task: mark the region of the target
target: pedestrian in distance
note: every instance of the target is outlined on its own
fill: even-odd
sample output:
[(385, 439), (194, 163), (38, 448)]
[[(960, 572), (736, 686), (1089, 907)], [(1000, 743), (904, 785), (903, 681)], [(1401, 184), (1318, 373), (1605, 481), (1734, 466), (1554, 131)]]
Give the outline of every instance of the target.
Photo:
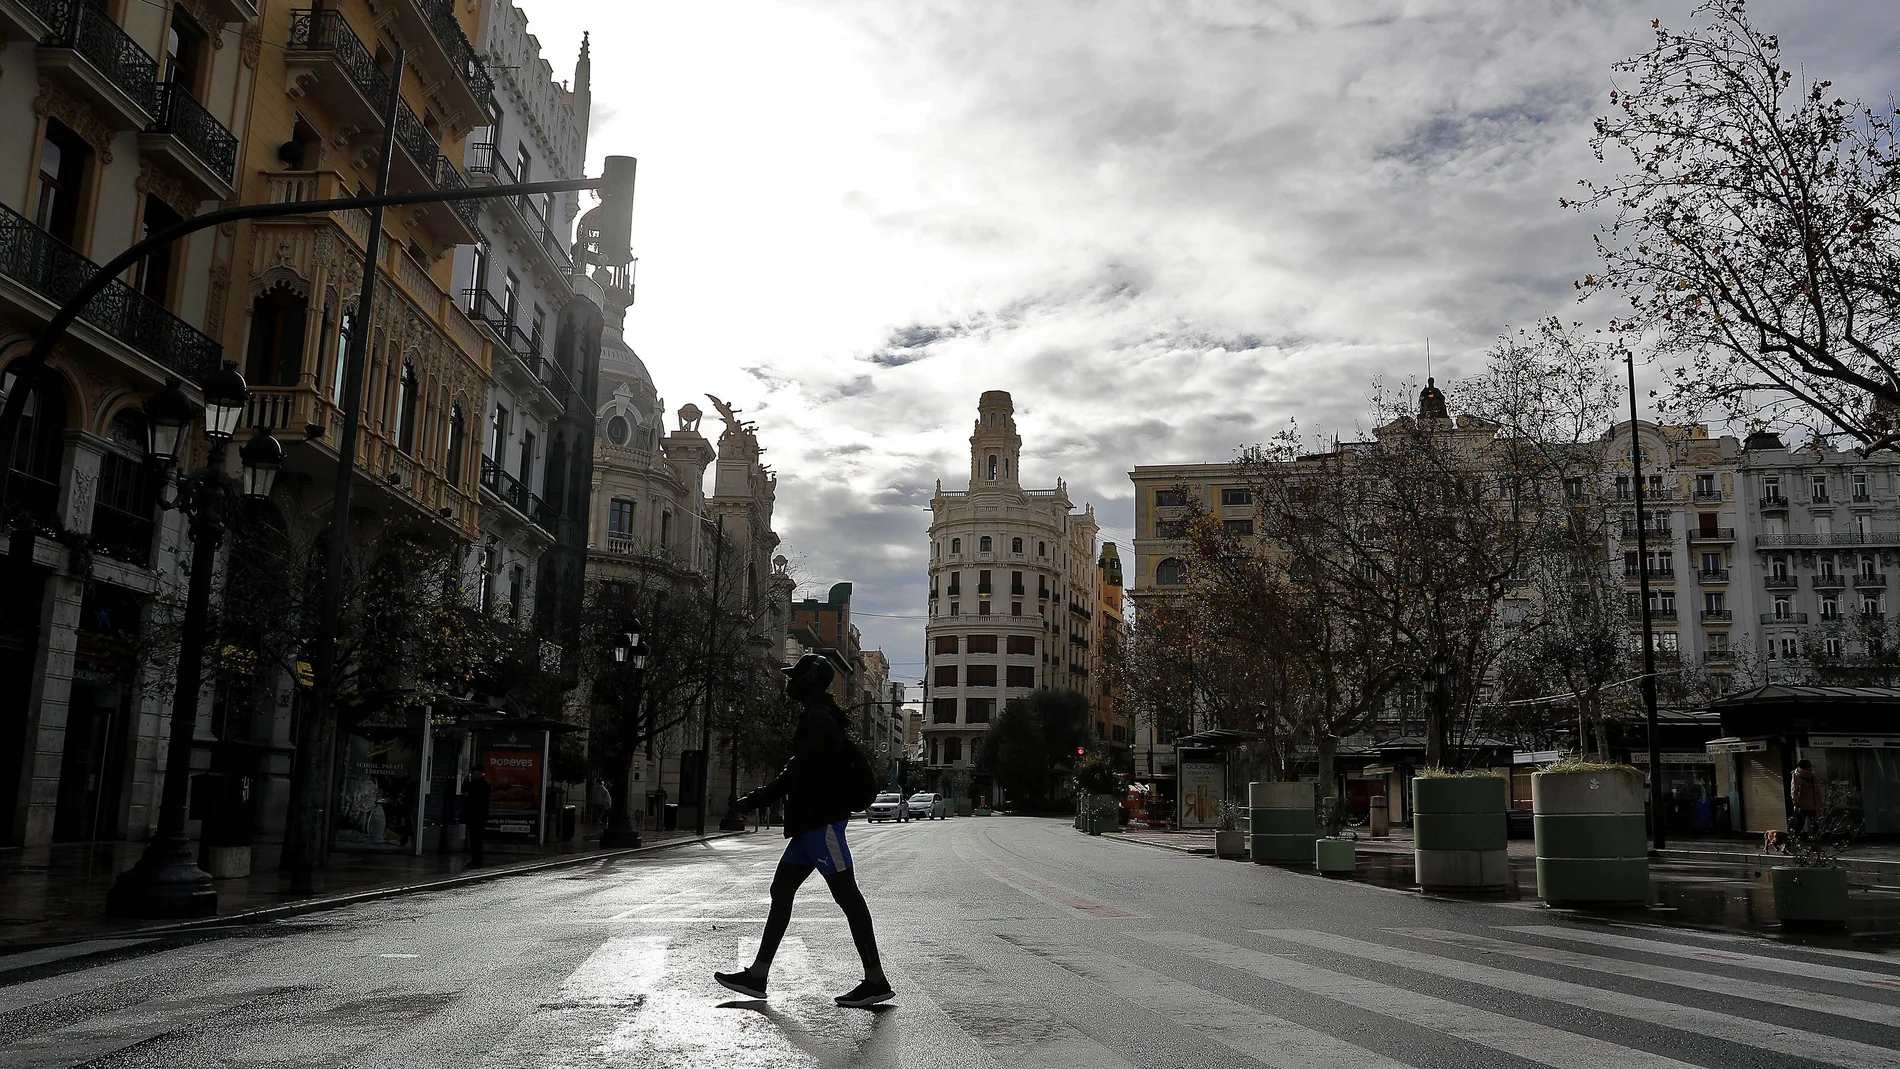
[(1818, 826), (1823, 800), (1822, 786), (1810, 760), (1804, 758), (1798, 761), (1790, 779), (1790, 800), (1792, 804), (1791, 832), (1797, 835), (1811, 834)]
[(486, 778), (484, 770), (478, 765), (470, 769), (469, 777), (464, 787), (464, 798), (462, 806), (462, 819), (465, 826), (470, 856), (469, 867), (483, 866), (484, 862), (483, 854), (485, 825), (489, 814), (492, 786)]
[(612, 797), (604, 779), (595, 778), (589, 791), (590, 820), (596, 824), (602, 823), (611, 808)]
[(766, 808), (783, 799), (783, 827), (787, 845), (771, 884), (768, 916), (755, 961), (743, 971), (713, 974), (720, 985), (754, 999), (765, 999), (769, 971), (790, 919), (794, 896), (814, 869), (822, 875), (836, 903), (845, 914), (866, 978), (835, 1002), (842, 1007), (866, 1007), (892, 999), (893, 992), (882, 970), (869, 909), (855, 879), (845, 830), (860, 793), (866, 806), (877, 790), (867, 762), (846, 736), (847, 715), (827, 693), (834, 674), (830, 664), (820, 655), (808, 654), (787, 670), (786, 694), (804, 707), (792, 742), (792, 755), (775, 779), (738, 799), (743, 809)]

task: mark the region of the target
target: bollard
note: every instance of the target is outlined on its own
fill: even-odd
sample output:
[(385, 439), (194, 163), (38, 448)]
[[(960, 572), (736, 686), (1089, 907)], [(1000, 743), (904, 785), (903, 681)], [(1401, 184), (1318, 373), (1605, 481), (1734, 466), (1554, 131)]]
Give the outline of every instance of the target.
[(1538, 772), (1532, 778), (1538, 895), (1550, 905), (1646, 906), (1649, 896), (1644, 777), (1637, 769), (1626, 766), (1597, 766), (1579, 769)]
[(1372, 838), (1385, 838), (1389, 836), (1390, 829), (1388, 800), (1386, 796), (1380, 795), (1370, 798), (1369, 825), (1369, 833)]
[(1509, 783), (1499, 775), (1444, 775), (1413, 779), (1413, 815), (1415, 831), (1415, 869), (1417, 881), (1426, 890), (1496, 890), (1509, 886), (1506, 810)]

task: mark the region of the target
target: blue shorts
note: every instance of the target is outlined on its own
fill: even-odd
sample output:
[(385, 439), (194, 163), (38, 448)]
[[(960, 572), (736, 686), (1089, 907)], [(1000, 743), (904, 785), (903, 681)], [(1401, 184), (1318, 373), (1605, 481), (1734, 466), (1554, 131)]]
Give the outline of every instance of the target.
[(848, 871), (853, 864), (845, 836), (847, 821), (841, 821), (802, 833), (788, 841), (781, 863), (808, 866), (827, 876)]

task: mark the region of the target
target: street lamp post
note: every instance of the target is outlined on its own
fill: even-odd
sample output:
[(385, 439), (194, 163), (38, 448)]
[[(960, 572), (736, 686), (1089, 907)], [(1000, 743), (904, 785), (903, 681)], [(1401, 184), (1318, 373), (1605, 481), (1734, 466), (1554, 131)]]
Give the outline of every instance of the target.
[(1427, 700), (1424, 730), (1424, 750), (1426, 767), (1443, 767), (1446, 729), (1450, 705), (1451, 680), (1456, 666), (1442, 654), (1434, 654), (1421, 685)]
[(614, 783), (611, 790), (607, 824), (600, 834), (601, 847), (639, 847), (642, 841), (638, 824), (631, 819), (628, 803), (629, 783), (647, 659), (647, 649), (642, 642), (642, 626), (636, 619), (627, 623), (628, 629), (617, 636), (610, 650), (620, 674), (622, 698), (626, 708), (613, 759)]
[[(161, 918), (204, 916), (216, 912), (217, 894), (207, 873), (199, 869), (186, 829), (192, 750), (207, 639), (209, 599), (217, 555), (238, 491), (225, 471), (227, 450), (248, 397), (247, 384), (228, 361), (204, 380), (204, 433), (211, 446), (206, 467), (181, 478), (173, 501), (160, 501), (161, 509), (178, 510), (190, 517), (188, 532), (194, 543), (176, 679), (158, 828), (136, 866), (120, 874), (108, 896), (108, 911), (117, 916)], [(162, 475), (178, 462), (189, 427), (199, 410), (182, 391), (180, 379), (172, 378), (146, 405), (149, 458)], [(240, 452), (245, 471), (242, 490), (245, 497), (267, 498), (284, 455), (283, 445), (267, 431), (259, 429)]]

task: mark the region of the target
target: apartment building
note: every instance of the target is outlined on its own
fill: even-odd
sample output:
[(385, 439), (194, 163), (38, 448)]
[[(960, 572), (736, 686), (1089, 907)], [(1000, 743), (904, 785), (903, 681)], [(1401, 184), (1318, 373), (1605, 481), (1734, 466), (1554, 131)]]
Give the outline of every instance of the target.
[(1132, 726), (1126, 705), (1118, 701), (1110, 674), (1100, 669), (1109, 654), (1108, 645), (1121, 640), (1124, 633), (1125, 595), (1123, 567), (1116, 542), (1103, 542), (1096, 564), (1098, 599), (1096, 605), (1094, 664), (1097, 668), (1090, 680), (1091, 703), (1094, 709), (1094, 738), (1118, 751), (1126, 749), (1133, 741)]
[(924, 758), (927, 769), (970, 774), (972, 794), (993, 796), (981, 767), (982, 745), (997, 713), (1008, 700), (1040, 689), (1090, 692), (1090, 681), (1097, 673), (1099, 602), (1096, 537), (1099, 530), (1092, 506), (1076, 511), (1062, 479), (1051, 489), (1025, 489), (1021, 482), (1022, 441), (1015, 424), (1012, 396), (1003, 390), (982, 393), (972, 436), (968, 489), (946, 491), (940, 479), (932, 503), (929, 610), (926, 632)]
[[(155, 791), (162, 778), (171, 692), (137, 653), (153, 623), (146, 603), (156, 594), (181, 588), (182, 520), (172, 512), (155, 519), (158, 482), (144, 462), (147, 435), (140, 406), (175, 375), (192, 394), (222, 359), (244, 359), (243, 335), (228, 329), (231, 235), (207, 230), (146, 258), (97, 297), (61, 340), (28, 403), (5, 506), (8, 597), (0, 600), (0, 804), (0, 844), (32, 847), (58, 841), (147, 837), (156, 819)], [(192, 5), (11, 0), (0, 5), (0, 142), (14, 146), (0, 162), (0, 366), (23, 354), (54, 311), (97, 266), (151, 232), (233, 199), (259, 152), (239, 139), (269, 78), (260, 65), (255, 2), (212, 0)], [(203, 441), (194, 435), (192, 465), (203, 462)], [(14, 388), (14, 374), (0, 374), (0, 392)]]

